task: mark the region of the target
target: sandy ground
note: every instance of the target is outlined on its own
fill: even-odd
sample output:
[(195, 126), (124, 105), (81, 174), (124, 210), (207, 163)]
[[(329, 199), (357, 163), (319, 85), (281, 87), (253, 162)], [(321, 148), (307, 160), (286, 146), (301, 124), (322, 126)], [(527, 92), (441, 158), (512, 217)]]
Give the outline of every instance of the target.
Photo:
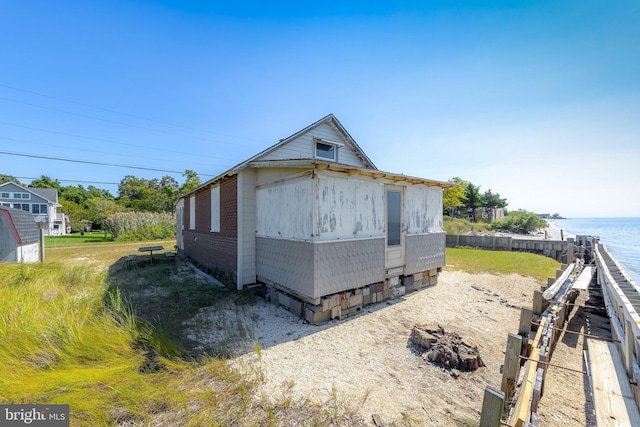
[[(386, 424), (433, 425), (456, 426), (479, 420), (485, 386), (499, 387), (501, 379), (500, 366), (504, 360), (504, 351), (508, 333), (517, 330), (521, 306), (531, 306), (533, 290), (540, 288), (534, 279), (513, 275), (504, 277), (487, 274), (472, 275), (461, 272), (442, 272), (439, 284), (396, 300), (368, 308), (355, 317), (318, 326), (309, 325), (282, 308), (262, 302), (250, 306), (232, 307), (225, 310), (205, 309), (191, 322), (194, 336), (205, 347), (233, 341), (235, 357), (230, 363), (241, 370), (259, 372), (262, 377), (261, 395), (276, 398), (308, 399), (329, 404), (336, 398), (370, 421), (372, 414), (378, 414)], [(480, 354), (487, 366), (474, 372), (463, 372), (456, 380), (448, 370), (426, 363), (409, 341), (411, 327), (422, 323), (438, 323), (448, 331), (454, 331), (478, 345)], [(225, 330), (230, 325), (244, 332), (230, 336)], [(260, 351), (255, 350), (255, 343), (259, 343)]]
[[(330, 406), (337, 400), (372, 423), (372, 414), (378, 414), (386, 425), (463, 426), (478, 425), (485, 386), (500, 387), (501, 372), (508, 333), (517, 331), (521, 306), (531, 307), (533, 291), (540, 288), (535, 280), (517, 275), (503, 276), (446, 271), (441, 273), (438, 284), (395, 300), (365, 308), (360, 315), (341, 321), (336, 320), (320, 326), (310, 325), (282, 308), (260, 301), (253, 305), (205, 308), (187, 324), (193, 339), (206, 349), (225, 348), (232, 357), (230, 363), (239, 370), (256, 373), (262, 378), (260, 396), (273, 399), (309, 399)], [(425, 362), (409, 340), (413, 325), (437, 323), (475, 343), (486, 366), (474, 372), (463, 372), (457, 379), (447, 370)], [(557, 374), (549, 375), (540, 409), (542, 425), (573, 426), (589, 425), (588, 388), (579, 374), (557, 369)], [(581, 369), (582, 343), (561, 337), (552, 361)], [(559, 228), (549, 228), (546, 238), (559, 239)], [(572, 325), (575, 330), (581, 330), (578, 318)]]

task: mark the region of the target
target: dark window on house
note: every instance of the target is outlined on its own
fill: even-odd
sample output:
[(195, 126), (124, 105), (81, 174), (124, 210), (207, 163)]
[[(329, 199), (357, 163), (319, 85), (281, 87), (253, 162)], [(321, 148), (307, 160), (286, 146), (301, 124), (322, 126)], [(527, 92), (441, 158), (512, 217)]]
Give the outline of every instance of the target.
[(11, 207), (11, 204), (9, 203), (1, 203), (0, 206), (5, 207)]
[(397, 246), (401, 245), (401, 195), (400, 191), (386, 191), (387, 199), (387, 246)]
[(32, 204), (32, 208), (31, 212), (34, 214), (46, 214), (47, 212), (47, 205), (45, 204)]
[(30, 199), (30, 194), (28, 193), (21, 193), (21, 198), (24, 199)]
[(6, 192), (2, 192), (1, 195), (2, 198), (8, 198), (10, 197), (10, 193)]
[(316, 152), (315, 154), (316, 158), (321, 158), (330, 160), (335, 161), (336, 159), (336, 148), (334, 145), (322, 143), (320, 142), (316, 142)]
[(14, 209), (20, 209), (25, 211), (30, 212), (30, 206), (31, 205), (27, 204), (14, 203), (13, 206)]
[(13, 193), (13, 197), (14, 199), (18, 199), (22, 197), (21, 196), (20, 193)]

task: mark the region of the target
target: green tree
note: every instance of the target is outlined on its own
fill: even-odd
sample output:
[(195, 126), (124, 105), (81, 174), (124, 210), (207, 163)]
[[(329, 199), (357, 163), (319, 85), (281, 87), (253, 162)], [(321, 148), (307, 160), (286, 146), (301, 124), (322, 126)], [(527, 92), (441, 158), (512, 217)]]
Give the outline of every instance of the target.
[(75, 233), (84, 230), (84, 223), (81, 221), (86, 220), (86, 211), (84, 207), (72, 201), (63, 199), (59, 201), (61, 205), (61, 211), (67, 215), (69, 219), (69, 226), (71, 227), (71, 231)]
[(505, 208), (507, 205), (507, 200), (500, 197), (499, 193), (493, 193), (490, 189), (481, 195), (481, 203), (483, 207), (490, 208)]
[(185, 179), (184, 184), (180, 187), (179, 192), (182, 195), (190, 192), (195, 189), (201, 185), (201, 181), (198, 175), (195, 171), (187, 169), (182, 175)]
[(457, 207), (458, 208), (463, 207), (465, 202), (465, 189), (467, 182), (458, 177), (454, 177), (448, 181), (459, 185), (455, 187), (444, 188), (443, 193), (443, 208), (444, 212), (451, 216), (452, 216)]
[(178, 184), (172, 177), (166, 176), (160, 180), (156, 179), (147, 179), (128, 175), (120, 181), (118, 189), (118, 202), (128, 210), (143, 212), (169, 212), (173, 211), (173, 204), (176, 198), (178, 189)]
[(37, 179), (32, 181), (29, 185), (30, 187), (39, 188), (54, 188), (60, 191), (61, 185), (58, 180), (54, 180), (49, 177), (45, 175), (43, 175)]
[(482, 207), (482, 196), (480, 192), (480, 186), (475, 185), (468, 181), (465, 187), (465, 202), (464, 207), (472, 209), (476, 209), (477, 208)]
[(86, 209), (87, 219), (91, 221), (95, 227), (104, 230), (104, 225), (106, 218), (116, 213), (124, 211), (123, 209), (115, 200), (102, 197), (95, 197), (93, 198), (89, 198), (86, 203)]
[(17, 179), (17, 178), (11, 175), (1, 174), (0, 175), (0, 184), (3, 184), (9, 182), (13, 182), (19, 185), (24, 186), (26, 185), (22, 183)]

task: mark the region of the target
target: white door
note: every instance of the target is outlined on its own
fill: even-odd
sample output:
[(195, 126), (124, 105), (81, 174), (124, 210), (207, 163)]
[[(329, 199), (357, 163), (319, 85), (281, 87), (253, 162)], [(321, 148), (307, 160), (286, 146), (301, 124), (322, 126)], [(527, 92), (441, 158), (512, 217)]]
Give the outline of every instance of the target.
[(385, 262), (385, 269), (404, 266), (405, 260), (405, 233), (403, 229), (403, 208), (402, 210), (404, 196), (402, 187), (387, 186), (385, 189), (385, 215), (386, 219)]

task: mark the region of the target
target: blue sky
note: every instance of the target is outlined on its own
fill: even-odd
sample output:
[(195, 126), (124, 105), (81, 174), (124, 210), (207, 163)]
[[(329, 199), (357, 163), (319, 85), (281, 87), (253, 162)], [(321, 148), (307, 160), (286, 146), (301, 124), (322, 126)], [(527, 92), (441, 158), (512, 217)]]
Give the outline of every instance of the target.
[[(458, 176), (508, 199), (508, 207), (575, 217), (640, 216), (640, 19), (640, 4), (636, 1), (573, 1), (321, 2), (312, 5), (302, 2), (105, 1), (3, 1), (0, 8), (0, 151), (178, 171), (194, 168), (204, 179), (223, 171), (332, 112), (381, 170), (442, 180)], [(55, 179), (117, 183), (126, 175), (150, 178), (170, 175), (182, 182), (181, 174), (56, 161), (0, 153), (0, 173), (23, 177), (47, 175)], [(92, 184), (116, 194), (118, 185)]]

